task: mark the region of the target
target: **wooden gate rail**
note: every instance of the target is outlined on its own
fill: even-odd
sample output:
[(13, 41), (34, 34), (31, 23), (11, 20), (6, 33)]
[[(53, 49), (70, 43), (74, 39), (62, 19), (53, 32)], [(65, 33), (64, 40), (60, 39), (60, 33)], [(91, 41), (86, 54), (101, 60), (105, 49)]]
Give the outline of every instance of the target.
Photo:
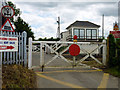
[[(40, 67), (45, 66), (46, 66), (52, 62), (58, 57), (59, 57), (65, 61), (66, 62), (70, 64), (71, 66), (73, 63), (73, 61), (67, 60), (62, 54), (69, 49), (70, 45), (74, 43), (73, 42), (69, 42), (53, 41), (32, 41), (32, 38), (29, 38), (29, 51), (28, 55), (29, 53), (28, 60), (28, 66), (30, 70), (32, 67), (32, 44), (35, 43), (39, 43), (40, 45)], [(77, 61), (76, 60), (76, 65), (78, 65), (89, 57), (90, 57), (98, 63), (100, 64), (104, 64), (105, 66), (106, 62), (106, 42), (104, 39), (102, 43), (98, 43), (82, 42), (78, 42), (76, 43), (80, 46), (81, 45), (99, 45), (98, 47), (89, 52), (84, 49), (81, 47), (81, 49), (85, 54), (86, 52), (86, 56), (81, 59)], [(45, 64), (44, 59), (44, 52), (43, 47), (48, 49), (53, 53), (55, 53), (55, 56), (47, 62)], [(96, 59), (93, 55), (93, 54), (96, 50), (101, 48), (102, 46), (103, 48), (103, 59), (101, 63), (97, 58)], [(67, 44), (67, 48), (66, 48), (62, 51), (61, 52), (57, 52), (57, 50), (61, 48), (61, 47), (65, 45), (66, 44)], [(50, 45), (51, 44), (53, 45)]]

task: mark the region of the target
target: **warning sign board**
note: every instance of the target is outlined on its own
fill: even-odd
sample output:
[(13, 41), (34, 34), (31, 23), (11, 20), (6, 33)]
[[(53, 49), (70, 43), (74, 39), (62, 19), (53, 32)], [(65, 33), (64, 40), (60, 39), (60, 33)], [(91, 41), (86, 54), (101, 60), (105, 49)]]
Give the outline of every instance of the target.
[(118, 23), (115, 23), (113, 29), (114, 31), (118, 31), (119, 30)]
[(0, 52), (9, 52), (18, 51), (18, 38), (16, 37), (8, 37), (0, 36)]
[(0, 30), (4, 31), (15, 32), (13, 27), (12, 26), (12, 25), (9, 19), (7, 19), (5, 23), (3, 25)]
[(110, 31), (110, 34), (113, 34), (114, 38), (120, 38), (120, 31)]
[(9, 6), (3, 6), (1, 10), (1, 13), (3, 17), (8, 18), (12, 18), (14, 16), (15, 12), (13, 8)]

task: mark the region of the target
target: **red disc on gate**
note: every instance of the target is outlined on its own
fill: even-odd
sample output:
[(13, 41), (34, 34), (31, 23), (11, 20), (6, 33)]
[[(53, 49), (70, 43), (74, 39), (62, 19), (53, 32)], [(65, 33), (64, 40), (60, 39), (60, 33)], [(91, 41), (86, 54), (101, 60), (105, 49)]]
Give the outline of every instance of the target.
[(72, 56), (76, 56), (79, 55), (80, 51), (80, 47), (78, 45), (74, 44), (72, 44), (69, 48), (69, 52)]

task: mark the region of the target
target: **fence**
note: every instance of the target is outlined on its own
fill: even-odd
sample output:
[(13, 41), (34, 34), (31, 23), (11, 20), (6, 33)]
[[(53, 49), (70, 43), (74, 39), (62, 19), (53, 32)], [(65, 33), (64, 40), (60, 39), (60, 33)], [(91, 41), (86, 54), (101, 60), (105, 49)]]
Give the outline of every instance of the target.
[[(63, 54), (68, 50), (71, 44), (73, 44), (73, 42), (69, 42), (53, 41), (33, 41), (32, 38), (29, 38), (29, 50), (28, 55), (29, 53), (28, 58), (28, 65), (29, 69), (39, 67), (45, 67), (50, 66), (52, 61), (53, 65), (51, 65), (52, 66), (57, 67), (59, 63), (59, 66), (63, 66), (64, 63), (61, 63), (62, 59), (65, 63), (66, 61), (71, 66), (73, 65), (73, 61), (72, 60), (68, 60)], [(80, 58), (75, 62), (77, 67), (78, 66), (81, 65), (82, 62), (86, 60), (86, 59), (90, 57), (98, 63), (100, 64), (104, 64), (105, 66), (106, 62), (106, 42), (104, 39), (103, 42), (99, 43), (98, 42), (94, 43), (88, 42), (79, 42), (77, 43), (81, 49), (81, 53), (79, 54), (84, 53), (85, 55), (85, 56), (81, 58)], [(98, 53), (101, 48), (102, 48), (102, 59), (101, 61), (96, 58), (95, 56), (94, 58), (94, 53), (95, 53), (99, 54)], [(65, 46), (67, 47), (62, 50), (63, 51), (58, 51), (61, 47)], [(34, 53), (35, 57), (33, 59), (33, 55)], [(49, 54), (44, 54), (47, 52)], [(50, 54), (50, 53), (54, 53), (55, 54)], [(92, 46), (94, 45), (94, 47), (90, 47)], [(38, 54), (35, 52), (39, 52)], [(39, 57), (37, 60), (38, 55)], [(38, 45), (33, 45), (36, 44)], [(54, 62), (57, 61), (59, 62)], [(65, 66), (67, 66), (66, 64)]]
[(27, 33), (25, 31), (21, 33), (16, 32), (12, 32), (0, 31), (0, 36), (13, 37), (18, 37), (18, 51), (10, 52), (3, 52), (5, 51), (1, 52), (0, 51), (0, 56), (2, 57), (0, 57), (2, 64), (21, 64), (25, 66), (27, 66), (27, 56), (26, 47), (26, 43)]

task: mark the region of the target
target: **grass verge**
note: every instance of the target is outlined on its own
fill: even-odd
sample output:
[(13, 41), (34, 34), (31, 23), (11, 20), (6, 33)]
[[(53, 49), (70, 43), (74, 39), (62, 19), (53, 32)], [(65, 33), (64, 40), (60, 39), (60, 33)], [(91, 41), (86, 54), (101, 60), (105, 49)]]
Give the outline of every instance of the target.
[(90, 66), (93, 67), (99, 68), (103, 70), (103, 71), (112, 75), (120, 78), (120, 72), (118, 68), (118, 67), (107, 68), (106, 66), (100, 64), (93, 60), (91, 61), (83, 61), (82, 63)]
[(33, 71), (26, 68), (20, 65), (3, 65), (2, 68), (2, 82), (3, 80), (2, 88), (35, 88), (36, 86), (36, 75)]
[(103, 71), (112, 75), (120, 78), (120, 70), (119, 72), (118, 67), (111, 67), (113, 68), (104, 69)]

